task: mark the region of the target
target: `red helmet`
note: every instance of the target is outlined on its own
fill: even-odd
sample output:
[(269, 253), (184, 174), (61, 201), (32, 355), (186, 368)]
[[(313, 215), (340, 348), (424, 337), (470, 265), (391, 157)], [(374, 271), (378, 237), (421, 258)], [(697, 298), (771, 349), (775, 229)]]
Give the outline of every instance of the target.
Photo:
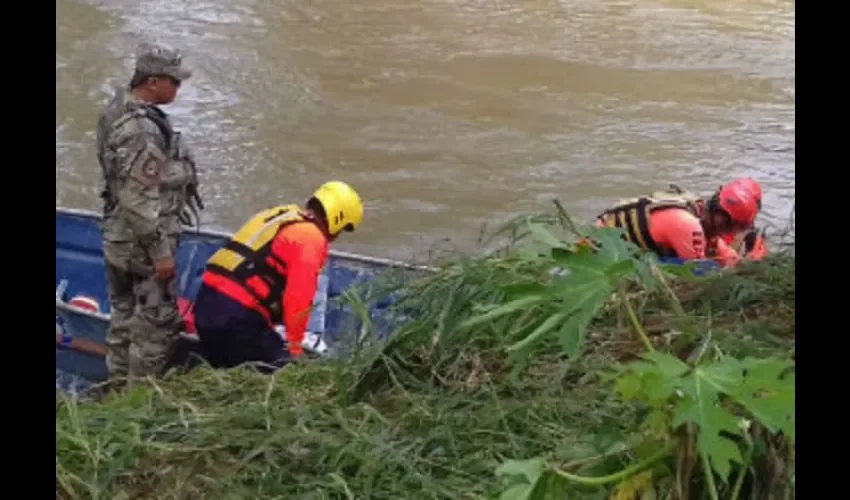
[(733, 222), (744, 225), (751, 225), (754, 221), (760, 209), (760, 187), (757, 192), (752, 188), (754, 181), (747, 179), (736, 179), (720, 188), (716, 196), (718, 206), (731, 218)]
[(728, 184), (737, 184), (745, 187), (749, 189), (753, 194), (756, 200), (759, 210), (761, 210), (762, 198), (762, 190), (760, 184), (752, 178), (739, 178), (733, 180)]

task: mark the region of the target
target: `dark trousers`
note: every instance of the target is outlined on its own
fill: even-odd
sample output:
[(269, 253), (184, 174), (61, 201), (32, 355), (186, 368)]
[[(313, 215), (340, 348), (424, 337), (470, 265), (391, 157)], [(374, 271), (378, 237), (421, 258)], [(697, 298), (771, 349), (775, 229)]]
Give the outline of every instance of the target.
[(244, 306), (238, 302), (203, 284), (197, 296), (194, 309), (196, 330), (200, 341), (202, 354), (214, 368), (229, 368), (248, 363), (256, 364), (258, 370), (269, 373), (283, 366), (289, 359), (285, 342), (278, 333), (271, 329), (261, 314)]

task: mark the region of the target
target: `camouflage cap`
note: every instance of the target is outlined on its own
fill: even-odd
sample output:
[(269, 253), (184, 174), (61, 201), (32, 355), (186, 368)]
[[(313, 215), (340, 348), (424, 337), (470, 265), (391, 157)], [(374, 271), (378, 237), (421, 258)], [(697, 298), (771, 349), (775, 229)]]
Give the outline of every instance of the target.
[(149, 76), (167, 75), (181, 81), (188, 79), (192, 76), (192, 71), (184, 66), (182, 62), (182, 55), (180, 51), (158, 44), (144, 43), (139, 45), (136, 51), (136, 59), (135, 68), (136, 72)]

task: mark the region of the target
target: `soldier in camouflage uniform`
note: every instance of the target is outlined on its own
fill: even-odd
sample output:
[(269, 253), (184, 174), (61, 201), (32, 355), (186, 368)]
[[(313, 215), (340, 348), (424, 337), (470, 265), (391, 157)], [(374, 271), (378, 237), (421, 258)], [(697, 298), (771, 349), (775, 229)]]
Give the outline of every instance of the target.
[(180, 134), (174, 131), (167, 115), (158, 107), (173, 102), (181, 83), (191, 76), (191, 71), (184, 67), (180, 52), (159, 45), (143, 44), (137, 49), (135, 71), (128, 88), (119, 88), (99, 118), (97, 133), (98, 158), (104, 178), (103, 248), (105, 258), (111, 317), (107, 338), (107, 365), (110, 379), (142, 377), (161, 373), (171, 355), (182, 323), (176, 303), (177, 292), (174, 256), (176, 252), (181, 225), (198, 224), (198, 212), (203, 206), (197, 193), (197, 177), (193, 158)]

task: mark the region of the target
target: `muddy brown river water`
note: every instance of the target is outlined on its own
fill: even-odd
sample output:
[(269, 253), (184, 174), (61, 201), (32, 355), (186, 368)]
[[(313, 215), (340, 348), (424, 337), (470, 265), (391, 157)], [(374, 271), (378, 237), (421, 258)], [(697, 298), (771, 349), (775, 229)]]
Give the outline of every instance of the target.
[(340, 240), (339, 249), (406, 259), (446, 237), (462, 246), (474, 243), (482, 223), (544, 208), (557, 196), (574, 216), (589, 219), (614, 200), (675, 183), (706, 193), (731, 176), (749, 174), (764, 184), (765, 220), (779, 225), (788, 217), (795, 191), (795, 2), (781, 0), (419, 0), (413, 1), (261, 0), (57, 0), (56, 205), (99, 210), (100, 179), (94, 151), (94, 124), (112, 86), (129, 80), (134, 46), (142, 40), (158, 40), (184, 50), (196, 73), (167, 110), (191, 141), (200, 165), (206, 225), (234, 229), (254, 212), (273, 203), (300, 202), (321, 182), (335, 178), (351, 182), (366, 199), (367, 218), (361, 230)]

